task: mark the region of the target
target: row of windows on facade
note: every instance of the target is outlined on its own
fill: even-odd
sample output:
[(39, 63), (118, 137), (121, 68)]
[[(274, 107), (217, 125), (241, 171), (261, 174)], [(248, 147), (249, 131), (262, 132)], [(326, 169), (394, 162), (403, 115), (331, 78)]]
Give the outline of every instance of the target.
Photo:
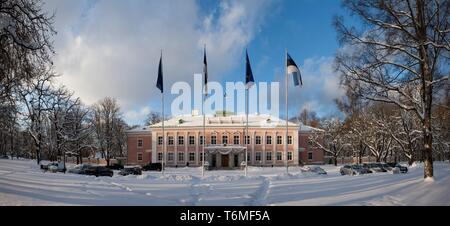
[[(240, 136), (234, 136), (233, 139), (233, 144), (235, 145), (239, 145), (240, 143)], [(255, 144), (257, 145), (261, 145), (262, 143), (262, 137), (260, 136), (256, 136), (255, 139)], [(277, 136), (276, 142), (277, 146), (283, 144), (283, 137), (281, 136)], [(173, 136), (169, 136), (167, 142), (168, 145), (174, 145), (174, 138)], [(189, 145), (195, 145), (195, 136), (189, 136)], [(178, 139), (178, 145), (184, 145), (184, 136), (179, 136)], [(214, 144), (218, 144), (217, 141), (217, 136), (211, 136), (211, 144), (216, 145)], [(267, 136), (266, 139), (266, 144), (271, 145), (272, 143), (272, 136)], [(222, 144), (228, 144), (228, 136), (222, 136)], [(139, 148), (143, 147), (143, 141), (142, 139), (138, 139), (138, 141), (137, 145)], [(162, 145), (163, 143), (163, 137), (161, 136), (159, 137), (158, 138), (158, 145)], [(203, 136), (199, 136), (199, 145), (203, 145), (204, 140)], [(245, 144), (251, 144), (250, 136), (246, 136)], [(288, 136), (288, 144), (292, 144), (292, 136)]]
[[(255, 155), (255, 161), (261, 161), (262, 157), (262, 153), (260, 152), (256, 152)], [(183, 162), (184, 160), (184, 154), (185, 153), (182, 152), (178, 153), (178, 161)], [(282, 152), (277, 152), (276, 155), (276, 159), (277, 161), (281, 161), (283, 160), (282, 156)], [(174, 153), (169, 151), (168, 156), (168, 161), (174, 161)], [(190, 152), (192, 153), (189, 153), (189, 161), (191, 162), (195, 161), (195, 153)], [(266, 155), (266, 161), (272, 161), (272, 152), (267, 152)], [(163, 157), (163, 153), (158, 153), (158, 161), (162, 161)], [(142, 161), (143, 160), (143, 156), (140, 152), (138, 155), (138, 161)], [(292, 152), (288, 152), (288, 160), (292, 160)], [(247, 156), (247, 161), (251, 161), (251, 155), (249, 152)], [(308, 157), (311, 161), (312, 159), (312, 153), (308, 153)], [(200, 161), (202, 161), (203, 157), (203, 153), (200, 153)]]
[[(255, 155), (255, 161), (261, 161), (261, 152), (256, 152)], [(272, 153), (267, 151), (266, 156), (266, 160), (271, 162), (272, 158)], [(168, 154), (168, 161), (174, 161), (174, 153), (170, 152)], [(184, 161), (184, 153), (178, 153), (178, 161)], [(189, 153), (189, 161), (195, 161), (195, 153)], [(282, 160), (282, 154), (281, 152), (277, 152), (277, 159), (278, 161)], [(313, 160), (313, 152), (308, 152), (308, 160)], [(138, 157), (138, 161), (142, 161), (143, 159), (143, 154), (139, 152)], [(162, 162), (163, 153), (158, 153), (158, 160)], [(292, 152), (288, 152), (288, 160), (292, 160)], [(248, 152), (247, 161), (251, 161), (251, 154), (249, 153)], [(203, 157), (203, 153), (200, 153), (200, 161), (202, 161)]]

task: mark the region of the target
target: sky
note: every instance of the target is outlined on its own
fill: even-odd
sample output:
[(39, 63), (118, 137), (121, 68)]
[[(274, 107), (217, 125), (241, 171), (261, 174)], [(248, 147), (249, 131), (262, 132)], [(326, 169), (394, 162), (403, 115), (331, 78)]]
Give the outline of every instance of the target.
[(333, 99), (341, 98), (344, 94), (337, 75), (333, 70), (333, 58), (339, 48), (332, 22), (334, 15), (345, 15), (339, 1), (333, 0), (245, 0), (241, 1), (191, 0), (135, 0), (131, 1), (113, 0), (45, 0), (44, 8), (50, 13), (55, 13), (54, 25), (58, 33), (54, 38), (55, 55), (54, 60), (55, 70), (61, 75), (57, 81), (72, 90), (89, 106), (107, 96), (117, 99), (126, 122), (131, 125), (142, 124), (149, 111), (161, 111), (161, 99), (159, 90), (155, 87), (160, 55), (163, 50), (166, 107), (165, 111), (167, 115), (171, 115), (169, 103), (178, 96), (170, 93), (171, 84), (182, 81), (192, 85), (194, 73), (202, 73), (203, 61), (203, 46), (207, 46), (209, 80), (223, 83), (245, 80), (245, 49), (248, 49), (254, 77), (256, 82), (280, 82), (280, 116), (285, 115), (284, 94), (284, 69), (286, 48), (300, 68), (304, 84), (301, 88), (294, 87), (290, 80), (289, 95), (289, 116), (295, 115), (304, 108), (315, 112), (321, 117), (339, 114)]

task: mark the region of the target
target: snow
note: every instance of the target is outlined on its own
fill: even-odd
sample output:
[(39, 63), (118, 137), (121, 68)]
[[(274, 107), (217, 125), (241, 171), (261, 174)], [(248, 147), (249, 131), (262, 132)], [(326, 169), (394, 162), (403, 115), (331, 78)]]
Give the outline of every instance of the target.
[(450, 163), (434, 162), (435, 175), (433, 183), (426, 182), (423, 178), (423, 164), (416, 164), (409, 168), (409, 172), (405, 174), (376, 173), (368, 175), (350, 176), (340, 176), (339, 171), (339, 166), (325, 165), (321, 167), (327, 171), (329, 175), (317, 175), (309, 173), (301, 173), (300, 167), (290, 167), (287, 174), (284, 167), (265, 168), (255, 167), (249, 167), (248, 177), (243, 176), (244, 172), (240, 170), (225, 170), (207, 171), (202, 179), (200, 168), (168, 168), (164, 174), (155, 171), (145, 172), (141, 175), (118, 176), (116, 171), (113, 177), (96, 177), (84, 175), (42, 172), (33, 160), (14, 160), (0, 159), (0, 205), (158, 205), (286, 205), (450, 205)]

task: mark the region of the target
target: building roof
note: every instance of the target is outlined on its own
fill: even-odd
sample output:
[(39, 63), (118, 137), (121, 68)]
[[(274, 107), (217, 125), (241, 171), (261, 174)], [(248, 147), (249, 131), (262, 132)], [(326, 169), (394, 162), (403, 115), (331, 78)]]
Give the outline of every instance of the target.
[(317, 128), (306, 125), (302, 124), (304, 123), (299, 123), (299, 131), (302, 132), (314, 132), (314, 131), (318, 132), (322, 132), (324, 130)]
[[(243, 115), (234, 115), (222, 117), (223, 116), (213, 116), (209, 115), (205, 116), (206, 123), (205, 124), (206, 127), (244, 127), (246, 124), (246, 115), (242, 114)], [(268, 128), (278, 128), (286, 126), (286, 121), (276, 117), (264, 114), (249, 114), (249, 127)], [(203, 115), (197, 115), (193, 116), (191, 115), (184, 115), (170, 118), (164, 122), (166, 128), (172, 128), (201, 127), (203, 126)], [(127, 133), (146, 133), (150, 132), (154, 128), (161, 128), (162, 124), (161, 122), (150, 126), (140, 126), (127, 131)], [(321, 129), (305, 125), (301, 122), (297, 124), (298, 123), (288, 122), (289, 127), (297, 127), (299, 132), (303, 132), (324, 131)]]
[(138, 126), (138, 127), (125, 131), (128, 133), (141, 133), (150, 132), (151, 130), (149, 126)]
[[(205, 116), (205, 127), (242, 127), (246, 126), (246, 114), (241, 115), (221, 116), (213, 116), (209, 115)], [(249, 123), (249, 127), (269, 128), (280, 127), (286, 127), (286, 121), (276, 117), (272, 116), (263, 114), (250, 114), (248, 117)], [(168, 128), (179, 127), (177, 128), (192, 127), (203, 127), (203, 116), (201, 115), (194, 116), (190, 115), (182, 115), (184, 116), (179, 116), (169, 119), (164, 122), (164, 126)], [(162, 123), (156, 123), (158, 124), (151, 125), (150, 128), (160, 128), (162, 125)], [(288, 124), (289, 127), (298, 127), (298, 124), (290, 122)]]

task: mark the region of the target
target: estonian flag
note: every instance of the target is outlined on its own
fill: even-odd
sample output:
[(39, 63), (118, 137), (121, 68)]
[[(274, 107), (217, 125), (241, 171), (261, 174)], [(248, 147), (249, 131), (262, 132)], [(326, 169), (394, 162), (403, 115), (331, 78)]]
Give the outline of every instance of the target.
[(203, 61), (204, 65), (203, 69), (204, 77), (204, 95), (207, 95), (208, 94), (207, 90), (209, 89), (207, 89), (208, 77), (207, 62), (206, 51), (206, 46), (204, 49), (204, 59)]
[(250, 89), (254, 84), (254, 79), (249, 59), (247, 49), (246, 52), (246, 80), (245, 84), (247, 89)]
[(156, 87), (161, 91), (162, 94), (164, 92), (163, 85), (163, 76), (162, 59), (162, 54), (161, 52), (161, 56), (159, 64), (158, 75)]
[(301, 77), (301, 73), (298, 67), (294, 61), (287, 52), (287, 72), (288, 74), (292, 74), (293, 79), (295, 87), (296, 86), (303, 85), (302, 79)]

